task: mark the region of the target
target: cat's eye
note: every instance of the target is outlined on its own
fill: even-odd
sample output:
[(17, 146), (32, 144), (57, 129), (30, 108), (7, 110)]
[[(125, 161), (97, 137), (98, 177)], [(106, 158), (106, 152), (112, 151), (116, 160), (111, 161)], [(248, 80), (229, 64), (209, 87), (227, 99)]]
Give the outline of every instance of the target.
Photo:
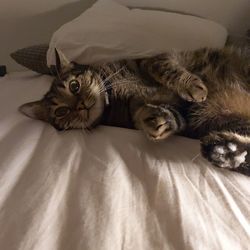
[(56, 117), (60, 117), (59, 118), (66, 116), (70, 111), (71, 110), (67, 107), (60, 107), (56, 109), (55, 112)]
[(73, 79), (75, 80), (71, 80), (69, 84), (70, 91), (74, 94), (78, 93), (80, 89), (80, 84), (77, 80)]

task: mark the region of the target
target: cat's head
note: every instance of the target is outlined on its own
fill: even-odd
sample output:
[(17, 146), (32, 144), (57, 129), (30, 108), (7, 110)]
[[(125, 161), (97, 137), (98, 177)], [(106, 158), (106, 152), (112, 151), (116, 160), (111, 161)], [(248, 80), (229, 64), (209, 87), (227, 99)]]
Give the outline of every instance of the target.
[(57, 129), (60, 130), (64, 130), (76, 128), (88, 129), (94, 126), (101, 118), (105, 104), (105, 92), (103, 91), (104, 87), (100, 75), (92, 67), (79, 65), (68, 61), (61, 51), (56, 50), (56, 67), (57, 75), (52, 84), (50, 89), (41, 100), (36, 101), (24, 104), (19, 108), (20, 112), (31, 118), (42, 120), (49, 123)]

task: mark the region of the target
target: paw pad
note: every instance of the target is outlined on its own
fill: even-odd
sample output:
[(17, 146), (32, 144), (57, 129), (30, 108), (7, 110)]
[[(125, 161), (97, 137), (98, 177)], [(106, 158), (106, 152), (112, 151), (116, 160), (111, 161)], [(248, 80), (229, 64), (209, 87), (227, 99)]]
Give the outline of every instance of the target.
[(224, 150), (223, 146), (215, 146), (214, 151), (219, 154), (224, 154), (225, 152), (225, 148)]
[(248, 146), (237, 141), (230, 141), (226, 138), (222, 136), (216, 135), (218, 136), (211, 137), (209, 136), (203, 140), (202, 147), (202, 152), (203, 156), (209, 160), (212, 163), (217, 166), (222, 168), (226, 168), (234, 170), (247, 164)]
[(235, 156), (234, 158), (236, 166), (237, 167), (238, 167), (243, 163), (245, 162), (247, 154), (247, 151), (245, 151), (240, 154)]
[(233, 143), (229, 142), (231, 143), (227, 143), (229, 144), (227, 145), (231, 152), (233, 152), (237, 151), (237, 145)]

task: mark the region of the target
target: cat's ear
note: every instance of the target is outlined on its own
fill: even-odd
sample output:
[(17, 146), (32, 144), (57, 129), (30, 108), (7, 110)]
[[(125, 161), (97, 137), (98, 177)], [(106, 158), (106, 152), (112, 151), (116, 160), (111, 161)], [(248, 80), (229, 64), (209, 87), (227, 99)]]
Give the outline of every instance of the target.
[(19, 111), (25, 115), (31, 118), (46, 121), (48, 121), (48, 112), (43, 102), (44, 101), (34, 101), (36, 102), (32, 102), (24, 104), (19, 107)]
[(72, 69), (73, 68), (73, 64), (71, 63), (70, 62), (63, 53), (62, 51), (56, 48), (55, 47), (55, 52), (56, 66), (57, 75), (58, 73), (59, 75)]

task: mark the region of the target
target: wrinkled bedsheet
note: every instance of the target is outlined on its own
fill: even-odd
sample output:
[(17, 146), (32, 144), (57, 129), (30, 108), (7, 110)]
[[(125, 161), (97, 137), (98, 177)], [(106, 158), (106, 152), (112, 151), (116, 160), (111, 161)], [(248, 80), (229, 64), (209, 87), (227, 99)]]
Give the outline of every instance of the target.
[(175, 136), (161, 143), (150, 142), (139, 131), (101, 126), (91, 133), (80, 131), (57, 132), (54, 128), (42, 122), (29, 119), (18, 113), (17, 108), (20, 104), (40, 98), (47, 90), (51, 81), (50, 76), (42, 76), (29, 72), (10, 74), (0, 79), (0, 250), (7, 250), (155, 250), (184, 250), (188, 249), (203, 250), (227, 250), (250, 249), (250, 178), (242, 175), (213, 167), (199, 156), (199, 141)]

